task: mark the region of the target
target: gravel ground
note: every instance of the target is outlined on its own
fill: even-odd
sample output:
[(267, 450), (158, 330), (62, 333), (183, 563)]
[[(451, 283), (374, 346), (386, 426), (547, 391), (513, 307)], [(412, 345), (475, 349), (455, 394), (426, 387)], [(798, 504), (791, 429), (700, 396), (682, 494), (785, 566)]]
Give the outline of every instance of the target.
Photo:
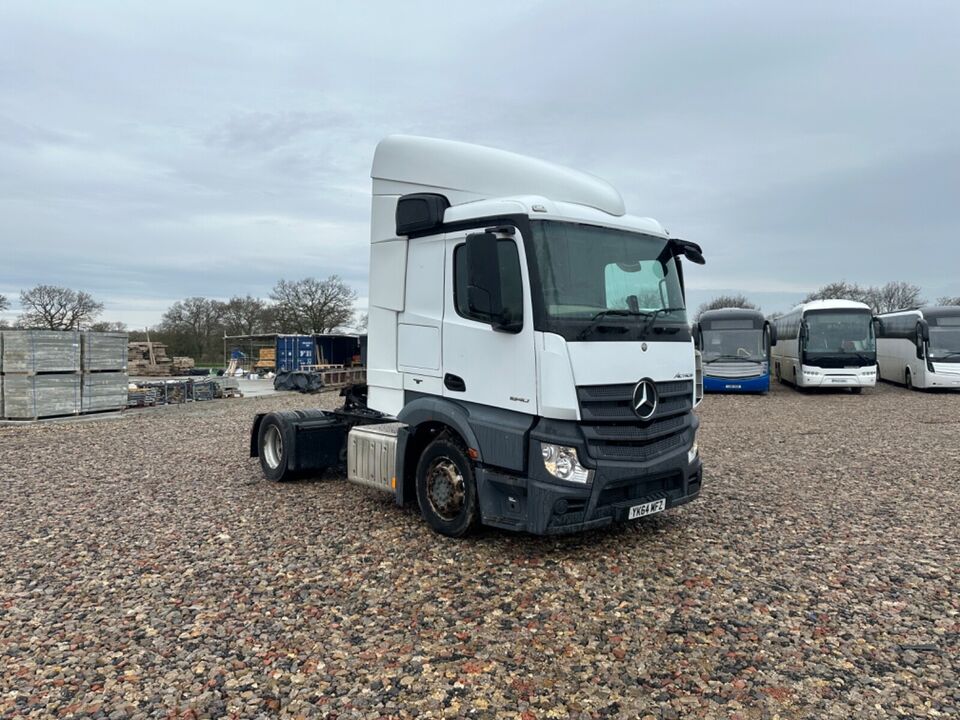
[(256, 410), (335, 403), (336, 397), (275, 396), (129, 413), (119, 420), (0, 429), (0, 716), (75, 717), (438, 717), (445, 716), (547, 718), (642, 717), (809, 718), (956, 717), (960, 710), (960, 592), (957, 520), (960, 515), (960, 395), (926, 395), (884, 385), (861, 396), (803, 394), (780, 388), (764, 397), (709, 397), (701, 410), (707, 481), (700, 501), (630, 526), (555, 540), (486, 531), (465, 542), (432, 534), (413, 509), (398, 509), (385, 497), (335, 478), (277, 485), (262, 481), (256, 461), (245, 457), (249, 420)]

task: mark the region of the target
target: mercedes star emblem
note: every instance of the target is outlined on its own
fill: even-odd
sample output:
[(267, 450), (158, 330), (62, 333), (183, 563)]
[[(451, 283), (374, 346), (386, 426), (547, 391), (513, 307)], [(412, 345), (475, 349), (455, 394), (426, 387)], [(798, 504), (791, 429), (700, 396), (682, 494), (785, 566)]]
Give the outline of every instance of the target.
[(656, 387), (655, 383), (649, 379), (643, 379), (637, 383), (634, 389), (632, 403), (635, 414), (642, 420), (648, 420), (653, 416), (657, 409), (658, 399)]

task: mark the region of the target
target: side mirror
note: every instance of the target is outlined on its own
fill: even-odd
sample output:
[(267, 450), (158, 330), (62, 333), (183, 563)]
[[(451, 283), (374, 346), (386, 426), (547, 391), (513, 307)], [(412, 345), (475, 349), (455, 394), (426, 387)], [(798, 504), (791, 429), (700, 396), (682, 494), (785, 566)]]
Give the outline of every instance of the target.
[(798, 337), (801, 345), (802, 345), (806, 342), (808, 334), (808, 326), (804, 323), (802, 321), (799, 329), (799, 333)]
[(678, 239), (673, 239), (669, 241), (672, 250), (675, 255), (682, 255), (687, 259), (696, 264), (705, 265), (705, 259), (702, 253), (702, 248), (697, 244), (689, 241)]
[(929, 340), (929, 327), (926, 322), (922, 320), (918, 322), (916, 329), (916, 355), (917, 359), (924, 359), (925, 355), (925, 348), (926, 344)]
[(768, 327), (770, 346), (776, 346), (778, 341), (778, 334), (776, 326), (768, 323), (767, 327)]
[(496, 235), (492, 233), (477, 233), (466, 236), (467, 265), (467, 298), (469, 311), (495, 324), (499, 321), (503, 313), (499, 258)]
[(694, 323), (692, 330), (692, 334), (694, 342), (695, 348), (702, 352), (703, 348), (703, 337), (701, 328), (699, 323)]

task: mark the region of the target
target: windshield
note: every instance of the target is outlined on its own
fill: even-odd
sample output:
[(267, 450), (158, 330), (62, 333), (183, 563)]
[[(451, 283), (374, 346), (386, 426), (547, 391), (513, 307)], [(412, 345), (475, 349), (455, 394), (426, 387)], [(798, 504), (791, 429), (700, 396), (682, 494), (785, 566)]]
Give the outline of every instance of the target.
[(703, 362), (743, 360), (761, 362), (767, 359), (766, 348), (764, 344), (764, 333), (762, 329), (734, 329), (730, 330), (706, 330), (702, 331), (703, 343)]
[(640, 233), (580, 224), (549, 221), (531, 222), (532, 235), (530, 264), (534, 266), (541, 293), (533, 299), (538, 308), (538, 329), (559, 334), (569, 340), (584, 339), (588, 334), (591, 341), (613, 341), (636, 340), (655, 334), (657, 340), (689, 340), (690, 336), (678, 266), (666, 239)]
[(960, 362), (960, 326), (956, 327), (929, 327), (929, 335), (928, 356), (931, 361), (948, 362), (946, 361)]
[[(809, 312), (804, 315), (804, 321), (808, 331), (804, 349), (806, 357), (817, 361), (809, 363), (824, 366), (841, 364), (844, 366), (871, 365), (876, 363), (876, 345), (872, 317), (868, 311), (853, 311), (819, 311)], [(836, 362), (830, 363), (831, 358)]]

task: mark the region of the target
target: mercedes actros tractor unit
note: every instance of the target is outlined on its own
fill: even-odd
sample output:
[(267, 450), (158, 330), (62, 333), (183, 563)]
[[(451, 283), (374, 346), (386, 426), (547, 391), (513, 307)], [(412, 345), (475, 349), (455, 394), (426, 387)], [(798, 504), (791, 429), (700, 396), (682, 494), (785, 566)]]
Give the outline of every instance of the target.
[(699, 245), (671, 237), (656, 220), (627, 215), (619, 191), (596, 177), (512, 153), (457, 142), (392, 135), (379, 143), (374, 156), (369, 289), (367, 385), (345, 389), (342, 409), (273, 412), (255, 417), (249, 446), (267, 478), (279, 481), (342, 467), (349, 481), (391, 493), (398, 504), (416, 502), (425, 520), (439, 533), (460, 537), (479, 524), (538, 534), (569, 533), (631, 520), (687, 503), (700, 494), (703, 477), (697, 442), (698, 419), (693, 411), (702, 397), (701, 367), (687, 319), (682, 259), (704, 263)]

